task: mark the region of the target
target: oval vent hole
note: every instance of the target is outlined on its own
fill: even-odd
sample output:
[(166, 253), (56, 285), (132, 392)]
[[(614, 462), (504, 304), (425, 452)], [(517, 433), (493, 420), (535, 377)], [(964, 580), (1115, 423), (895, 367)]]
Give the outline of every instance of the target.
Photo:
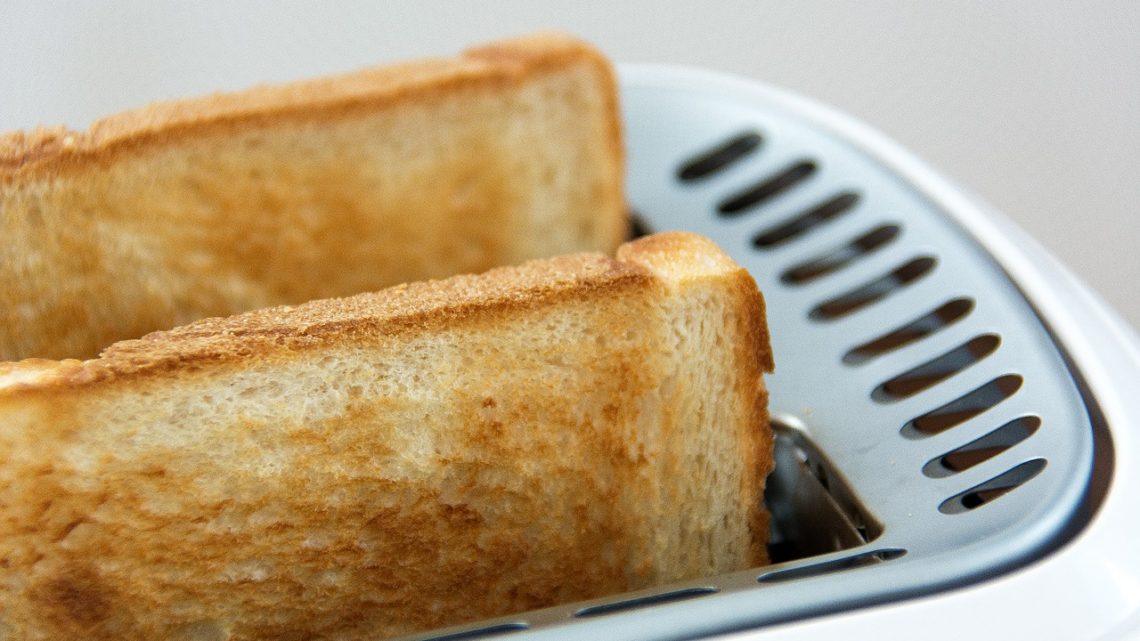
[(928, 462), (923, 468), (923, 473), (930, 478), (943, 478), (973, 467), (1007, 450), (1032, 436), (1040, 428), (1041, 420), (1036, 416), (1023, 416), (1010, 421), (985, 435)]
[(574, 613), (576, 617), (590, 617), (610, 614), (612, 613), (694, 598), (718, 592), (718, 588), (708, 586), (681, 589), (669, 592), (582, 608)]
[(524, 622), (512, 622), (510, 623), (498, 624), (469, 630), (428, 637), (420, 641), (467, 641), (485, 638), (501, 634), (520, 631), (529, 629), (529, 625)]
[(847, 212), (853, 208), (859, 201), (859, 195), (853, 192), (843, 192), (817, 205), (797, 216), (791, 220), (757, 235), (753, 239), (753, 245), (758, 248), (769, 249), (786, 243), (800, 237)]
[(770, 572), (759, 576), (757, 580), (762, 583), (774, 583), (823, 575), (870, 565), (899, 558), (907, 554), (905, 549), (889, 548), (865, 552), (847, 557), (809, 565)]
[(785, 271), (781, 276), (781, 281), (787, 284), (797, 285), (806, 283), (843, 268), (855, 260), (880, 249), (898, 236), (900, 229), (898, 225), (891, 224), (877, 227), (842, 246), (834, 249), (815, 259), (800, 264)]
[(678, 171), (678, 179), (684, 182), (690, 182), (702, 179), (723, 170), (732, 164), (754, 152), (760, 145), (762, 141), (761, 135), (754, 131), (749, 131), (740, 134), (716, 146), (693, 157), (682, 165)]
[(958, 514), (968, 512), (990, 503), (1037, 476), (1047, 465), (1046, 459), (1037, 458), (1022, 463), (994, 478), (946, 500), (939, 507), (939, 511), (948, 514)]
[(793, 164), (774, 175), (764, 179), (744, 191), (721, 202), (718, 207), (719, 214), (723, 216), (731, 216), (738, 215), (746, 210), (759, 205), (792, 188), (812, 175), (817, 169), (816, 164), (809, 160), (802, 160)]
[(1000, 344), (1000, 336), (993, 334), (978, 336), (946, 353), (901, 374), (883, 383), (873, 390), (871, 396), (878, 403), (890, 403), (912, 396), (949, 378), (994, 353)]
[(982, 413), (1014, 395), (1023, 384), (1023, 378), (1016, 374), (1007, 374), (991, 381), (944, 405), (908, 422), (899, 432), (908, 439), (918, 439), (939, 434), (968, 420)]
[(845, 364), (856, 365), (864, 363), (876, 357), (920, 340), (933, 334), (965, 317), (974, 307), (974, 300), (966, 298), (958, 298), (946, 303), (929, 313), (917, 319), (868, 342), (864, 343), (849, 350), (842, 359)]
[(859, 287), (847, 293), (820, 304), (810, 312), (809, 317), (815, 320), (831, 320), (841, 317), (879, 301), (888, 295), (912, 283), (932, 271), (936, 263), (934, 257), (924, 256), (907, 262), (886, 275)]

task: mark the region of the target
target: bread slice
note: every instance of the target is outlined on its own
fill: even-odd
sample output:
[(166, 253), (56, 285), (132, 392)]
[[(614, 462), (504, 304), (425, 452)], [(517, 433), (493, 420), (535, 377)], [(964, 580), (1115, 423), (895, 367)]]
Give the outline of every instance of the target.
[(207, 320), (115, 345), (91, 361), (25, 361), (0, 368), (0, 624), (12, 639), (371, 639), (755, 566), (765, 561), (766, 522), (761, 493), (772, 459), (762, 372), (772, 368), (762, 299), (751, 277), (703, 237), (669, 232), (622, 245), (615, 260), (596, 253), (572, 255), (373, 293)]
[(112, 342), (206, 317), (373, 290), (403, 282), (481, 271), (499, 265), (575, 251), (613, 251), (624, 237), (623, 160), (614, 78), (607, 60), (586, 44), (564, 36), (542, 35), (485, 45), (459, 57), (364, 70), (354, 74), (155, 105), (98, 121), (88, 131), (44, 130), (0, 136), (0, 319), (0, 359), (92, 357)]

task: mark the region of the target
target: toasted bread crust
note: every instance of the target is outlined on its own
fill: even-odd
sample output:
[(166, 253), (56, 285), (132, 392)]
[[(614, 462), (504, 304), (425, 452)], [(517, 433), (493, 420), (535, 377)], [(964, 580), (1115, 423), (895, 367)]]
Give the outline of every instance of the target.
[[(753, 277), (724, 254), (709, 239), (690, 233), (658, 233), (624, 245), (617, 252), (618, 261), (631, 261), (651, 265), (661, 273), (691, 270), (694, 262), (706, 263), (711, 268), (727, 269), (732, 275), (724, 278), (736, 301), (732, 308), (743, 311), (732, 334), (735, 338), (732, 369), (740, 373), (734, 397), (753, 399), (748, 420), (738, 423), (737, 444), (746, 450), (746, 459), (754, 462), (740, 478), (739, 497), (747, 504), (762, 505), (766, 479), (774, 468), (774, 439), (769, 427), (768, 392), (762, 381), (763, 374), (774, 371), (774, 358), (771, 350), (765, 303)], [(749, 515), (752, 546), (750, 555), (753, 567), (769, 563), (767, 548), (770, 514), (766, 509), (750, 510), (743, 508)]]
[[(516, 311), (541, 309), (569, 300), (575, 301), (613, 294), (623, 288), (644, 288), (653, 280), (649, 272), (633, 263), (611, 259), (601, 254), (579, 254), (532, 261), (519, 266), (495, 268), (479, 275), (460, 275), (446, 279), (403, 284), (378, 292), (251, 311), (237, 316), (204, 319), (172, 330), (154, 332), (143, 337), (113, 344), (96, 359), (87, 361), (69, 360), (55, 378), (38, 380), (34, 385), (56, 387), (62, 392), (98, 381), (141, 379), (179, 373), (199, 366), (237, 363), (283, 351), (313, 350), (358, 336), (389, 337), (466, 324), (493, 323)], [(52, 366), (53, 360), (28, 359), (14, 363), (0, 363), (0, 377), (19, 369), (34, 370)]]
[(278, 85), (259, 86), (242, 91), (153, 104), (98, 120), (83, 132), (57, 127), (0, 133), (0, 185), (61, 175), (71, 169), (111, 162), (117, 154), (150, 149), (193, 137), (306, 120), (336, 120), (361, 112), (370, 112), (411, 102), (421, 103), (471, 88), (483, 88), (522, 83), (538, 74), (579, 62), (593, 64), (614, 90), (608, 92), (610, 119), (609, 146), (615, 158), (624, 158), (613, 69), (599, 52), (583, 42), (563, 34), (545, 33), (498, 42), (465, 51), (461, 57), (432, 59), (365, 69), (356, 72)]

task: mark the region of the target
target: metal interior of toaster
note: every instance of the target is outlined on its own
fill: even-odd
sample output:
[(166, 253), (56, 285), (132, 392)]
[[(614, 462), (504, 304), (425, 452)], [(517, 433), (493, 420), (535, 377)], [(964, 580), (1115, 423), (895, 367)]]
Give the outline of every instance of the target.
[(777, 471), (770, 479), (767, 498), (773, 517), (772, 555), (775, 565), (410, 637), (437, 641), (500, 636), (531, 639), (678, 639), (784, 621), (932, 592), (992, 576), (1043, 554), (1058, 542), (1082, 502), (1092, 465), (1093, 439), (1088, 411), (1058, 348), (1019, 291), (989, 255), (926, 193), (813, 115), (817, 108), (775, 90), (696, 72), (627, 68), (621, 72), (629, 162), (628, 198), (636, 214), (635, 233), (682, 228), (707, 235), (753, 274), (765, 296), (777, 372), (767, 379), (777, 437)]
[(869, 508), (861, 502), (823, 453), (812, 444), (805, 434), (792, 427), (789, 422), (774, 418), (772, 422), (776, 435), (775, 470), (768, 478), (765, 497), (772, 518), (769, 552), (772, 563), (783, 563), (858, 547), (876, 540), (883, 533), (883, 524), (873, 517)]

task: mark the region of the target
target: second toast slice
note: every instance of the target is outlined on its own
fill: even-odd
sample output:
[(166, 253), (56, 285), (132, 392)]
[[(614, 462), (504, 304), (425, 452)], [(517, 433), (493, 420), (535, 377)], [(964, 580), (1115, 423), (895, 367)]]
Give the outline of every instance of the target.
[(353, 74), (153, 105), (102, 120), (84, 132), (52, 130), (0, 135), (0, 282), (0, 359), (92, 357), (110, 343), (207, 317), (374, 290), (403, 282), (482, 271), (491, 267), (575, 251), (613, 251), (625, 234), (621, 137), (615, 84), (609, 63), (592, 47), (568, 37), (547, 35), (509, 40), (473, 49), (461, 56), (364, 70)]

